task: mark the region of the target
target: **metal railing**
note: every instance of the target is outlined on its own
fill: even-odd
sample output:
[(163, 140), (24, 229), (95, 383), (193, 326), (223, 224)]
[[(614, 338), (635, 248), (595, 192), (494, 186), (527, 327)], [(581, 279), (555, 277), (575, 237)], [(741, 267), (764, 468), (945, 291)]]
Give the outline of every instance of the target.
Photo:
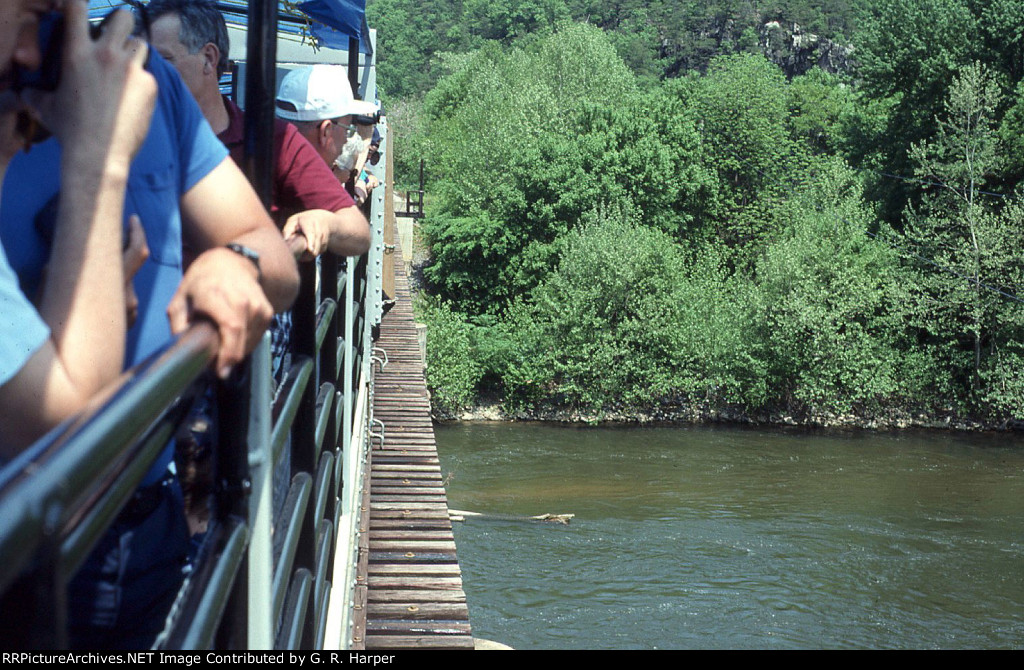
[[(272, 390), (268, 336), (227, 381), (214, 380), (207, 371), (219, 344), (214, 327), (199, 323), (125, 375), (74, 418), (63, 423), (0, 471), (0, 648), (67, 648), (67, 583), (133, 495), (149, 469), (183, 423), (196, 400), (213, 389), (218, 426), (208, 531), (156, 645), (160, 648), (346, 648), (351, 644), (359, 507), (372, 410), (372, 330), (380, 323), (384, 187), (379, 187), (364, 207), (373, 230), (371, 252), (360, 258), (339, 259), (327, 254), (317, 263), (300, 263), (302, 286), (293, 310), (292, 359), (281, 384)], [(250, 2), (247, 95), (247, 175), (268, 203), (271, 159), (268, 151), (272, 117), (277, 2)], [(287, 492), (274, 497), (274, 470), (287, 478)], [(372, 71), (373, 58), (357, 66)]]
[[(5, 624), (0, 630), (2, 648), (66, 648), (66, 584), (110, 525), (188, 413), (194, 399), (214, 388), (219, 422), (210, 524), (191, 573), (156, 644), (162, 648), (346, 648), (350, 642), (355, 559), (358, 551), (358, 513), (370, 420), (372, 327), (379, 322), (381, 235), (383, 192), (370, 199), (369, 217), (375, 229), (369, 255), (341, 260), (329, 255), (299, 265), (303, 283), (293, 311), (293, 358), (280, 386), (272, 393), (268, 336), (227, 381), (212, 381), (207, 371), (219, 340), (212, 325), (199, 323), (124, 377), (76, 418), (55, 429), (0, 472), (0, 606)], [(281, 461), (290, 462), (288, 490), (274, 519), (272, 472)]]
[(421, 159), (419, 169), (419, 186), (418, 190), (410, 190), (406, 192), (405, 205), (405, 211), (395, 211), (396, 216), (409, 218), (420, 219), (424, 218), (425, 174), (424, 176), (425, 163), (425, 159)]

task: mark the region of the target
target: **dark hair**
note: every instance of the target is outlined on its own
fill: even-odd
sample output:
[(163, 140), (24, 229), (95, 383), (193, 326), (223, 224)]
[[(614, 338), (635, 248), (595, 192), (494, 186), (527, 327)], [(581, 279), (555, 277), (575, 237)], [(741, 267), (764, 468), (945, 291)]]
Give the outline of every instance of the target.
[(219, 49), (220, 53), (217, 69), (218, 76), (223, 75), (228, 69), (229, 40), (225, 20), (213, 0), (153, 0), (144, 8), (150, 24), (163, 16), (173, 14), (179, 17), (181, 24), (179, 39), (192, 55), (208, 43), (212, 43)]

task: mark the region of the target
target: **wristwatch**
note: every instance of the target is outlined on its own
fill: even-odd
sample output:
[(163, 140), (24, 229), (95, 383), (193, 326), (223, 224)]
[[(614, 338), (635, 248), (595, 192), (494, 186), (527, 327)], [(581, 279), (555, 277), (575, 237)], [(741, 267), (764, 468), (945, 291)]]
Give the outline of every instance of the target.
[(226, 248), (240, 255), (253, 263), (257, 271), (257, 277), (258, 281), (262, 281), (262, 273), (260, 263), (260, 258), (257, 252), (246, 246), (234, 243), (228, 243)]

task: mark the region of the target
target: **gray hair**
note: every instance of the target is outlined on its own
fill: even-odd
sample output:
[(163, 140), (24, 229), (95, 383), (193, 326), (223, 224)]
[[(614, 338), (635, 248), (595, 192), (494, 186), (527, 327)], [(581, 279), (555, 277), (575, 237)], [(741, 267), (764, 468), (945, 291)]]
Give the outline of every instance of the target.
[(219, 49), (220, 53), (217, 69), (218, 77), (228, 71), (229, 40), (225, 21), (213, 0), (152, 0), (143, 10), (147, 12), (150, 23), (166, 15), (177, 15), (181, 23), (179, 39), (191, 54), (195, 54), (208, 43), (212, 43)]
[(362, 152), (368, 148), (368, 140), (364, 140), (360, 135), (356, 134), (347, 139), (346, 143), (343, 147), (341, 153), (334, 163), (338, 168), (350, 170), (354, 167), (357, 159)]

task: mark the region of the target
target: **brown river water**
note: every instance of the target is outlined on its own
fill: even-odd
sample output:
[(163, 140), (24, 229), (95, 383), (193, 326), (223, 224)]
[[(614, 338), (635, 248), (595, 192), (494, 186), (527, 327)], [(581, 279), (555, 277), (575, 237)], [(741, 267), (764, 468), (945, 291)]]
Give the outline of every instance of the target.
[(522, 649), (857, 648), (1016, 648), (1024, 646), (1024, 435), (935, 432), (884, 433), (759, 430), (739, 428), (577, 428), (537, 424), (489, 423), (437, 426), (439, 451), (452, 508), (502, 515), (576, 514), (568, 526), (494, 519), (472, 519), (455, 527), (474, 635)]

